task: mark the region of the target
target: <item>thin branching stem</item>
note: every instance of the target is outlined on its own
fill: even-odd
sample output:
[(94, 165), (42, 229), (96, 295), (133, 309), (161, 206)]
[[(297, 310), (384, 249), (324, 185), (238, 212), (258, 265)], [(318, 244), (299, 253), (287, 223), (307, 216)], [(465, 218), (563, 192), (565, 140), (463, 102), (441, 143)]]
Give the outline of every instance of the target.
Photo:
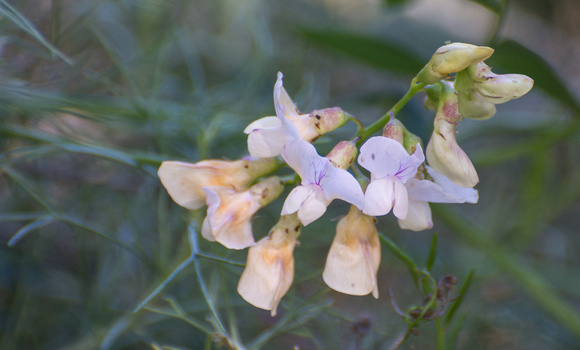
[(219, 257), (201, 252), (199, 252), (195, 254), (198, 256), (206, 259), (218, 261), (224, 263), (235, 266), (245, 267), (245, 263), (235, 261)]
[(376, 132), (378, 131), (386, 125), (392, 117), (396, 116), (399, 112), (410, 100), (413, 96), (424, 88), (427, 85), (423, 83), (417, 83), (416, 79), (413, 79), (411, 85), (409, 89), (405, 94), (389, 111), (385, 113), (382, 117), (372, 124), (364, 129), (358, 132), (353, 139), (354, 141), (356, 138), (356, 145), (358, 146)]
[(396, 350), (399, 349), (402, 344), (407, 340), (411, 332), (411, 328), (409, 327), (402, 333), (399, 336), (395, 341), (391, 347), (388, 349), (392, 350)]
[(196, 275), (198, 281), (205, 300), (214, 318), (217, 327), (220, 333), (224, 336), (229, 338), (226, 330), (215, 306), (213, 300), (210, 296), (202, 274), (197, 255), (199, 251), (199, 247), (197, 239), (197, 233), (195, 229), (191, 226), (189, 226), (188, 235), (191, 248), (192, 252), (192, 259), (195, 267)]
[(193, 261), (193, 255), (189, 255), (191, 256), (187, 259), (176, 268), (155, 290), (151, 293), (135, 308), (133, 312), (135, 313), (139, 311), (147, 304), (165, 288), (183, 269)]

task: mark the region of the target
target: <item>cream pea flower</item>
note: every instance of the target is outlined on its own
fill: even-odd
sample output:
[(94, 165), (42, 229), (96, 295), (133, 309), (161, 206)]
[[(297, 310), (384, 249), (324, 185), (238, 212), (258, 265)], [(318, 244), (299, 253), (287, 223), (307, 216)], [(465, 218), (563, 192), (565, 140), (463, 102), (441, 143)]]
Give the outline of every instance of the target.
[(163, 161), (158, 171), (159, 178), (169, 194), (176, 203), (188, 209), (198, 209), (206, 205), (206, 196), (203, 187), (227, 186), (237, 191), (243, 190), (254, 180), (274, 170), (279, 164), (278, 160), (274, 158), (265, 159), (248, 157), (244, 159), (235, 161), (217, 160), (205, 160), (194, 164), (176, 161)]
[(249, 249), (246, 266), (238, 284), (238, 293), (249, 303), (261, 309), (270, 310), (272, 317), (276, 315), (279, 302), (289, 289), (292, 283), (294, 275), (294, 261), (293, 252), (297, 242), (297, 238), (300, 233), (300, 222), (295, 214), (282, 216), (278, 223), (273, 227), (268, 236), (264, 237)]
[(204, 190), (206, 194), (208, 208), (206, 217), (202, 225), (202, 233), (203, 237), (210, 241), (216, 241), (230, 249), (242, 249), (254, 244), (251, 221), (254, 214), (262, 207), (268, 204), (280, 195), (285, 188), (278, 177), (274, 176), (262, 181), (254, 185), (245, 191), (239, 192), (230, 187), (205, 187)]
[(339, 292), (352, 295), (365, 295), (372, 293), (374, 297), (378, 298), (377, 272), (380, 265), (381, 253), (379, 238), (373, 217), (365, 215), (356, 206), (351, 206), (347, 215), (338, 222), (335, 237), (330, 249), (323, 274), (323, 279), (329, 287)]

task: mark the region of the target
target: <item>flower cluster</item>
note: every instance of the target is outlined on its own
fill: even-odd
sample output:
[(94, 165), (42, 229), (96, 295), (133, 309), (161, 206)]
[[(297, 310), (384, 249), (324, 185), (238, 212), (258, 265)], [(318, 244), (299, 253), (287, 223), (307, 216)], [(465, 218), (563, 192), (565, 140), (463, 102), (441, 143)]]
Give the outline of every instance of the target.
[[(193, 164), (171, 161), (163, 162), (158, 172), (161, 181), (175, 202), (188, 209), (198, 209), (207, 204), (207, 214), (202, 226), (202, 234), (207, 240), (216, 241), (230, 249), (249, 248), (246, 267), (238, 283), (238, 292), (246, 301), (275, 315), (280, 301), (291, 286), (294, 274), (294, 250), (302, 228), (321, 218), (335, 198), (351, 204), (350, 210), (338, 223), (322, 277), (330, 288), (345, 294), (378, 296), (377, 272), (380, 264), (381, 252), (375, 217), (386, 215), (392, 211), (402, 229), (421, 231), (433, 227), (429, 203), (477, 203), (479, 193), (473, 188), (479, 181), (476, 170), (466, 154), (458, 145), (455, 136), (457, 126), (463, 117), (478, 119), (490, 118), (495, 112), (495, 105), (521, 96), (531, 89), (533, 82), (529, 77), (515, 74), (495, 75), (483, 61), (492, 55), (494, 49), (459, 43), (442, 46), (413, 80), (412, 89), (428, 92), (427, 106), (436, 110), (433, 133), (424, 153), (421, 139), (412, 133), (393, 116), (397, 111), (392, 111), (379, 120), (383, 129), (382, 136), (372, 136), (374, 129), (360, 127), (353, 140), (340, 142), (325, 156), (320, 156), (312, 142), (322, 135), (341, 127), (354, 117), (337, 107), (313, 111), (308, 114), (301, 114), (283, 86), (282, 74), (278, 73), (273, 95), (276, 115), (255, 120), (246, 129), (249, 156), (236, 161), (208, 160)], [(255, 243), (252, 231), (252, 218), (255, 213), (281, 195), (285, 186), (294, 184), (299, 178), (282, 179), (274, 175), (285, 163), (300, 177), (300, 184), (293, 188), (284, 201), (280, 219), (267, 236)], [(358, 169), (355, 160), (368, 174)], [(454, 82), (450, 82), (452, 73), (456, 73)]]

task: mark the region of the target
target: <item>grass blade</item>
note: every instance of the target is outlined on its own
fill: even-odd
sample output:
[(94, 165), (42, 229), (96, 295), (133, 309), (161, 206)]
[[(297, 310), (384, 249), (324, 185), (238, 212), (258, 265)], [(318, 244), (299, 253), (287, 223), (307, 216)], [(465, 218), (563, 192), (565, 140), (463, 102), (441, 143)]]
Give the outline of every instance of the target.
[(38, 31), (34, 25), (17, 10), (4, 0), (0, 0), (0, 14), (1, 14), (10, 20), (34, 38), (46, 48), (51, 52), (51, 54), (61, 59), (69, 65), (74, 65), (74, 60), (63, 53), (51, 43)]
[(50, 215), (45, 216), (40, 218), (26, 225), (16, 232), (8, 242), (8, 246), (12, 247), (20, 241), (24, 236), (33, 231), (49, 224), (55, 221), (54, 217)]
[(445, 328), (449, 325), (453, 319), (457, 311), (461, 305), (470, 286), (474, 274), (474, 270), (472, 269), (467, 276), (461, 287), (458, 292), (458, 297), (452, 304), (447, 313), (445, 321)]
[(430, 272), (431, 272), (433, 266), (436, 258), (437, 250), (437, 241), (438, 243), (437, 233), (434, 233), (432, 238), (429, 255), (427, 260), (426, 263), (426, 270)]

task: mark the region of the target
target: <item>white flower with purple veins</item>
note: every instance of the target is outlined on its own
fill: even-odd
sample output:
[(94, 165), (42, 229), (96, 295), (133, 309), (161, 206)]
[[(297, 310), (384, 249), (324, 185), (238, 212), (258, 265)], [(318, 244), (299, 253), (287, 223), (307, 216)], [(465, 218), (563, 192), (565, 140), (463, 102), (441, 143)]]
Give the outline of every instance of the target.
[(280, 155), (283, 145), (292, 139), (297, 138), (302, 138), (297, 128), (289, 121), (285, 118), (298, 118), (300, 115), (294, 103), (289, 96), (283, 86), (282, 78), (283, 74), (278, 71), (277, 80), (274, 87), (273, 97), (277, 116), (267, 117), (259, 119), (248, 125), (244, 131), (248, 136), (247, 142), (250, 155), (257, 157), (274, 157)]
[(362, 209), (364, 204), (364, 195), (359, 184), (352, 174), (331, 164), (328, 158), (319, 156), (314, 146), (303, 140), (293, 140), (283, 146), (281, 155), (288, 165), (298, 173), (302, 180), (301, 185), (293, 189), (286, 199), (282, 209), (281, 215), (286, 215), (297, 212), (300, 220), (305, 226), (321, 217), (325, 212), (329, 204), (335, 199), (341, 199)]
[(426, 166), (427, 172), (433, 179), (433, 181), (414, 178), (410, 179), (405, 185), (409, 196), (409, 206), (407, 218), (403, 220), (399, 219), (399, 226), (403, 229), (418, 231), (429, 229), (433, 227), (431, 212), (428, 202), (437, 203), (477, 203), (478, 199), (478, 191), (472, 188), (465, 188), (458, 185), (451, 181), (444, 175), (439, 173), (431, 167)]
[(250, 155), (260, 158), (280, 156), (283, 144), (294, 139), (301, 139), (311, 142), (324, 134), (332, 131), (342, 126), (352, 117), (340, 108), (336, 107), (314, 110), (308, 114), (300, 114), (296, 106), (284, 88), (282, 80), (283, 76), (279, 71), (273, 94), (276, 116), (266, 117), (259, 119), (248, 125), (244, 131), (248, 136), (247, 144)]
[(365, 192), (365, 205), (362, 213), (371, 216), (380, 216), (388, 214), (392, 209), (395, 216), (401, 220), (407, 217), (409, 200), (405, 183), (416, 175), (417, 169), (425, 160), (421, 145), (417, 144), (416, 150), (411, 156), (400, 143), (387, 137), (379, 136), (369, 139), (361, 148), (358, 161), (361, 166), (371, 172), (371, 181)]

